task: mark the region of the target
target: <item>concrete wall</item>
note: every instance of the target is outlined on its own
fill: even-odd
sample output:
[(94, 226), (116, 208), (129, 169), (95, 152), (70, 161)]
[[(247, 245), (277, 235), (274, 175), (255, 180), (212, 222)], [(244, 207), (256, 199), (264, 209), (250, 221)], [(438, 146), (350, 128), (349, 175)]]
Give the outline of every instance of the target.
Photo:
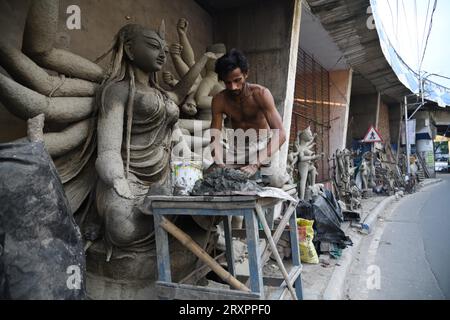
[[(190, 22), (189, 37), (197, 57), (204, 52), (207, 45), (211, 44), (213, 40), (213, 28), (212, 17), (193, 0), (113, 0), (60, 0), (60, 23), (59, 32), (55, 41), (55, 47), (64, 48), (89, 59), (94, 60), (108, 49), (114, 36), (121, 27), (129, 23), (137, 23), (153, 28), (158, 28), (163, 18), (166, 24), (166, 39), (168, 43), (178, 42), (178, 37), (176, 31), (176, 26), (178, 19), (184, 17)], [(20, 0), (14, 1), (0, 0), (0, 25), (3, 36), (20, 48), (27, 11), (29, 6), (29, 0)], [(24, 122), (12, 116), (0, 105), (0, 142), (8, 141), (25, 135), (25, 127)], [(81, 10), (81, 30), (68, 30), (66, 26), (66, 20), (69, 15), (66, 12), (68, 5), (78, 5)], [(169, 57), (165, 70), (173, 71), (172, 63)], [(103, 64), (110, 62), (106, 59)]]
[(371, 94), (369, 95), (355, 95), (351, 96), (350, 109), (348, 129), (347, 138), (347, 146), (351, 146), (352, 139), (356, 139), (360, 140), (364, 138), (364, 137), (371, 125), (375, 125), (377, 116), (378, 94)]
[[(267, 0), (263, 0), (237, 8), (214, 13), (214, 42), (224, 42), (229, 49), (234, 47), (244, 52), (250, 62), (249, 81), (265, 86), (272, 92), (278, 110), (281, 114), (286, 132), (290, 132), (291, 119), (293, 100), (301, 15), (301, 0), (281, 0), (277, 1)], [(287, 142), (280, 151), (280, 165), (284, 167), (287, 157)]]
[(447, 111), (434, 111), (432, 112), (432, 116), (437, 125), (450, 125), (450, 110), (445, 110)]
[(338, 149), (343, 150), (346, 146), (346, 139), (347, 135), (350, 101), (350, 97), (351, 91), (353, 70), (339, 70), (337, 71), (330, 71), (330, 124), (331, 128), (329, 133), (330, 139), (330, 153), (334, 153)]

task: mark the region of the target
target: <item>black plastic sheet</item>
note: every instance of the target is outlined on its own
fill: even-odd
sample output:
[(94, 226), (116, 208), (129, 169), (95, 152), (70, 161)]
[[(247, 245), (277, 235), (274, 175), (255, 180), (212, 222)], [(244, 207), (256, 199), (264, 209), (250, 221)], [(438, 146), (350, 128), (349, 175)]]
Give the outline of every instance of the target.
[(315, 196), (311, 203), (301, 202), (297, 208), (297, 216), (309, 220), (314, 220), (314, 224), (313, 226), (315, 231), (314, 242), (318, 249), (320, 242), (335, 243), (339, 248), (343, 249), (353, 244), (351, 240), (343, 231), (340, 226), (342, 221), (344, 221), (342, 210), (338, 203), (332, 195), (333, 194), (325, 192), (325, 196), (321, 195)]
[(61, 182), (52, 160), (41, 143), (0, 144), (0, 299), (85, 299), (85, 258), (80, 231), (74, 220)]

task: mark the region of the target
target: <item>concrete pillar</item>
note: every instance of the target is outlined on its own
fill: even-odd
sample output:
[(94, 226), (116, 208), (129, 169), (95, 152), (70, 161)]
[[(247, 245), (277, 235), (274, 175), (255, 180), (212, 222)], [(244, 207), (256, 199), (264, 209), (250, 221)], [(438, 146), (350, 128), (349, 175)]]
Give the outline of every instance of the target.
[(425, 163), (427, 167), (428, 171), (431, 175), (433, 177), (435, 177), (435, 166), (434, 149), (434, 145), (433, 140), (429, 139), (421, 139), (416, 141), (416, 152), (421, 156)]
[[(260, 84), (268, 88), (273, 96), (278, 110), (283, 120), (284, 128), (288, 136), (290, 129), (294, 94), (297, 58), (299, 42), (302, 0), (261, 0), (239, 7), (219, 12), (214, 15), (215, 30), (214, 41), (225, 43), (228, 49), (235, 48), (239, 49), (247, 56), (250, 65), (249, 74), (249, 82)], [(278, 165), (281, 169), (285, 169), (286, 165), (288, 149), (288, 143), (285, 143), (274, 159), (274, 165)]]
[(295, 0), (292, 21), (289, 58), (288, 76), (286, 86), (286, 94), (283, 113), (283, 124), (287, 137), (287, 141), (282, 147), (280, 152), (279, 161), (280, 161), (279, 165), (282, 171), (286, 169), (289, 141), (289, 135), (291, 128), (292, 116), (292, 112), (294, 100), (295, 85), (295, 81), (297, 69), (297, 60), (300, 35), (300, 30), (302, 6), (302, 0)]
[(331, 126), (329, 135), (330, 137), (330, 153), (334, 153), (338, 149), (343, 150), (346, 146), (346, 140), (348, 128), (349, 113), (351, 93), (353, 74), (353, 69), (345, 70), (330, 71), (330, 126)]
[(419, 112), (415, 115), (416, 121), (416, 152), (421, 155), (426, 164), (428, 170), (433, 177), (435, 176), (434, 144), (433, 141), (435, 135), (430, 112), (425, 111), (423, 112)]
[(378, 131), (379, 127), (380, 114), (381, 102), (381, 93), (379, 92), (378, 91), (377, 95), (376, 118), (375, 123), (375, 127)]

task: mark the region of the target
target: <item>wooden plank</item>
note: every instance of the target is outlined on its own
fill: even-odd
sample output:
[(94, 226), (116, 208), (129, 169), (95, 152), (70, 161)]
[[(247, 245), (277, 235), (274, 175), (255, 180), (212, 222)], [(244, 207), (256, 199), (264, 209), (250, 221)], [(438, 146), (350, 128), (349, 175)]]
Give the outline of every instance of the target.
[(227, 202), (173, 202), (165, 201), (167, 202), (159, 201), (151, 201), (151, 209), (161, 208), (178, 209), (199, 209), (212, 210), (210, 209), (219, 210), (230, 210), (246, 208), (254, 208), (256, 201)]
[[(286, 283), (286, 281), (283, 281), (277, 290), (273, 291), (272, 292), (270, 296), (267, 298), (270, 300), (285, 300), (287, 297), (289, 293), (289, 289)], [(297, 284), (296, 279), (300, 278), (301, 276), (302, 267), (300, 266), (296, 266), (291, 269), (289, 273), (289, 278), (290, 282), (295, 282), (296, 286), (295, 289), (297, 293)], [(301, 299), (300, 298), (297, 294), (297, 299)]]
[(227, 202), (234, 201), (232, 202), (250, 201), (254, 201), (258, 199), (258, 196), (254, 195), (250, 196), (237, 196), (239, 195), (231, 196), (210, 196), (204, 195), (206, 196), (150, 196), (146, 197), (146, 201), (178, 202)]
[[(287, 286), (284, 278), (280, 277), (270, 277), (264, 276), (263, 279), (264, 286), (273, 287)], [(302, 270), (302, 266), (297, 266), (290, 269), (289, 274), (289, 278), (291, 281), (295, 281), (301, 274)], [(245, 275), (243, 275), (236, 277), (242, 282), (243, 282), (247, 281), (249, 277)]]
[(179, 300), (258, 300), (262, 298), (258, 293), (249, 292), (247, 293), (242, 291), (203, 287), (184, 284), (179, 284), (157, 281), (156, 284), (157, 296), (162, 299)]
[(262, 300), (264, 298), (264, 294), (262, 274), (261, 256), (259, 250), (259, 231), (257, 220), (254, 214), (254, 210), (245, 210), (245, 222), (247, 234), (247, 241), (248, 253), (249, 265), (250, 283), (250, 287), (253, 292), (260, 292)]
[(274, 255), (278, 265), (285, 279), (290, 292), (293, 299), (297, 300), (297, 296), (295, 291), (293, 287), (293, 283), (289, 280), (289, 276), (287, 272), (280, 256), (268, 225), (261, 207), (260, 208), (257, 204), (256, 210), (259, 220), (261, 223), (267, 236), (268, 240), (269, 243), (272, 249), (273, 255)]
[[(278, 243), (279, 239), (280, 239), (283, 232), (284, 232), (285, 228), (288, 223), (290, 218), (291, 218), (291, 214), (295, 216), (295, 212), (296, 204), (291, 204), (286, 211), (275, 232), (272, 237), (275, 243)], [(264, 266), (270, 257), (271, 253), (269, 244), (267, 244), (262, 256), (262, 262)]]
[(231, 223), (232, 216), (226, 216), (223, 221), (225, 238), (226, 250), (226, 257), (227, 261), (228, 271), (232, 276), (236, 276), (234, 265), (234, 258), (233, 241), (231, 233), (232, 228)]
[(154, 214), (155, 238), (156, 244), (157, 262), (158, 276), (158, 280), (167, 282), (171, 282), (170, 258), (169, 249), (168, 236), (166, 231), (161, 227), (159, 227), (163, 217), (157, 214)]
[(251, 208), (255, 208), (257, 202), (263, 207), (271, 207), (280, 201), (280, 199), (270, 198), (262, 198), (242, 196), (243, 197), (212, 197), (208, 198), (204, 196), (200, 197), (186, 197), (150, 196), (152, 197), (147, 197), (142, 208), (143, 214), (151, 214), (152, 209), (162, 208), (167, 209), (193, 209), (197, 210), (201, 209), (210, 210), (230, 210)]
[(242, 216), (241, 208), (228, 209), (224, 210), (212, 209), (197, 209), (181, 208), (177, 209), (173, 208), (153, 208), (151, 212), (163, 215), (175, 215), (206, 216)]
[[(296, 280), (300, 275), (301, 277), (302, 270), (302, 266), (293, 266), (290, 271), (288, 276), (290, 281), (292, 282)], [(287, 285), (285, 281), (283, 281), (280, 286), (287, 286)]]
[[(291, 216), (294, 212), (296, 207), (296, 204), (291, 203), (287, 210), (286, 211), (275, 232), (272, 236), (275, 243), (278, 243), (279, 239), (280, 239), (282, 234), (285, 230), (285, 228), (288, 223)], [(266, 246), (262, 253), (261, 264), (264, 266), (270, 258), (271, 253), (270, 244), (266, 244)], [(245, 284), (248, 285), (248, 282)]]

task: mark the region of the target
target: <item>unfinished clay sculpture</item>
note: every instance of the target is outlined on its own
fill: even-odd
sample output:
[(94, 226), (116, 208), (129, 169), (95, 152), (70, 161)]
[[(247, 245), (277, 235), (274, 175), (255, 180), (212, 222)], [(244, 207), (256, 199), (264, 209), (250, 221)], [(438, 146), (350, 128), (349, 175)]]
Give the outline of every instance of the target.
[[(5, 43), (0, 46), (0, 63), (20, 83), (0, 74), (0, 100), (10, 112), (26, 120), (41, 114), (45, 115), (46, 125), (58, 124), (63, 130), (44, 133), (44, 140), (47, 149), (53, 158), (64, 185), (72, 209), (75, 213), (89, 197), (96, 185), (96, 170), (100, 178), (97, 188), (97, 209), (104, 219), (108, 243), (122, 248), (130, 248), (143, 245), (151, 232), (151, 223), (141, 216), (137, 207), (151, 186), (164, 184), (168, 178), (172, 140), (181, 137), (177, 123), (179, 111), (177, 107), (186, 97), (208, 60), (217, 58), (213, 53), (206, 53), (195, 63), (171, 91), (164, 91), (156, 82), (156, 72), (160, 71), (166, 60), (166, 47), (164, 22), (157, 32), (138, 25), (127, 25), (120, 30), (107, 54), (113, 53), (110, 68), (106, 72), (96, 64), (69, 52), (54, 49), (53, 44), (57, 32), (59, 5), (58, 0), (44, 0), (31, 3), (24, 35), (23, 50), (27, 55)], [(60, 77), (51, 77), (39, 65), (62, 74)], [(97, 150), (98, 155), (96, 160), (94, 156)]]
[[(205, 66), (206, 73), (205, 77), (199, 76), (191, 89), (188, 96), (183, 104), (181, 109), (186, 115), (191, 116), (197, 115), (197, 118), (203, 120), (211, 120), (211, 109), (212, 97), (216, 94), (225, 89), (225, 87), (222, 82), (218, 80), (218, 76), (215, 72), (215, 64), (216, 60), (212, 59)], [(187, 34), (189, 24), (187, 20), (183, 18), (178, 21), (177, 28), (179, 39), (179, 43), (172, 44), (170, 47), (170, 52), (174, 65), (179, 77), (185, 75), (195, 63), (195, 56)], [(206, 52), (212, 52), (219, 58), (226, 53), (226, 46), (220, 43), (211, 45), (206, 48)], [(165, 82), (170, 86), (176, 85), (177, 81), (172, 74), (165, 72), (164, 77)]]
[[(216, 60), (211, 60), (205, 65), (206, 74), (200, 83), (195, 96), (195, 100), (197, 107), (199, 111), (198, 118), (204, 120), (212, 120), (212, 113), (211, 109), (213, 96), (225, 89), (225, 87), (222, 81), (219, 81), (217, 73), (215, 71), (215, 66)], [(214, 44), (207, 47), (207, 52), (211, 52), (217, 55), (218, 59), (226, 53), (226, 48), (224, 44)]]
[(361, 164), (359, 169), (362, 182), (362, 191), (366, 191), (375, 187), (376, 186), (375, 179), (375, 168), (374, 163), (373, 156), (372, 152), (367, 152), (363, 155)]
[(293, 157), (298, 157), (296, 162), (298, 166), (299, 182), (299, 198), (304, 201), (305, 197), (305, 193), (308, 186), (314, 186), (315, 184), (317, 174), (317, 170), (313, 163), (314, 161), (323, 157), (324, 153), (317, 155), (315, 153), (312, 149), (314, 146), (314, 141), (315, 135), (312, 134), (310, 126), (304, 130), (298, 132), (294, 150)]
[[(353, 188), (359, 189), (355, 185), (355, 178), (354, 178), (356, 167), (353, 166), (352, 152), (347, 149), (342, 150), (337, 150), (335, 156), (335, 179), (340, 198), (345, 201), (345, 205), (352, 210), (355, 210), (359, 208), (359, 192), (354, 192), (357, 191)], [(365, 167), (362, 168), (365, 170)]]

